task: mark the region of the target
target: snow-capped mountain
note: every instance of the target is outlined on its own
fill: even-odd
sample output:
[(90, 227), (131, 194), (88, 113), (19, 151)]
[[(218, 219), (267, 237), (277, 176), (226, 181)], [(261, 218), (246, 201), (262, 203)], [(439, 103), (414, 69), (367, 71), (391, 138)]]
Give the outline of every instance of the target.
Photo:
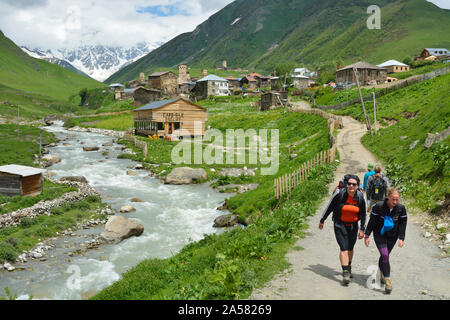
[(63, 49), (49, 50), (35, 49), (31, 50), (25, 47), (22, 47), (23, 50), (35, 58), (44, 59), (53, 63), (54, 59), (64, 60), (80, 71), (99, 81), (103, 81), (123, 67), (139, 59), (160, 45), (161, 44), (139, 43), (131, 48), (116, 47), (99, 45), (93, 46), (84, 46), (73, 49)]

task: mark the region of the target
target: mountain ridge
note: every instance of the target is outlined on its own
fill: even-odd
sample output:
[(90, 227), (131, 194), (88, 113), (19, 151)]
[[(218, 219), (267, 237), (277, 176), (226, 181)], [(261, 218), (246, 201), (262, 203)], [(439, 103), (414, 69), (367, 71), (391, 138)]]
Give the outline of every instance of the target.
[[(450, 21), (450, 10), (442, 9), (424, 0), (343, 0), (338, 2), (330, 0), (317, 1), (309, 0), (237, 0), (210, 17), (193, 31), (181, 34), (135, 62), (117, 72), (104, 81), (108, 83), (129, 81), (137, 77), (140, 72), (148, 72), (163, 67), (169, 68), (186, 61), (193, 67), (216, 68), (222, 60), (227, 60), (229, 67), (251, 69), (271, 73), (279, 63), (290, 61), (314, 67), (324, 63), (335, 63), (338, 58), (347, 63), (362, 59), (372, 63), (379, 63), (384, 59), (401, 59), (418, 53), (421, 48), (429, 46), (450, 46), (450, 26), (438, 21)], [(382, 26), (381, 30), (368, 30), (366, 23), (368, 18), (367, 7), (375, 4), (381, 7)], [(400, 44), (397, 49), (395, 41)]]

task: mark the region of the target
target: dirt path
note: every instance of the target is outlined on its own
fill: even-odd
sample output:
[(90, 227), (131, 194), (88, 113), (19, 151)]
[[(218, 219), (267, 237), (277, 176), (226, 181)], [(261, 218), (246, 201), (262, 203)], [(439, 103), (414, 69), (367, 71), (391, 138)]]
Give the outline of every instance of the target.
[[(331, 214), (328, 218), (322, 231), (318, 229), (320, 217), (329, 200), (327, 197), (309, 223), (310, 227), (306, 237), (297, 241), (296, 246), (302, 250), (291, 250), (286, 257), (291, 264), (289, 270), (277, 276), (263, 288), (255, 290), (250, 299), (306, 300), (311, 299), (329, 299), (333, 300), (350, 299), (450, 299), (450, 258), (442, 258), (441, 253), (437, 246), (423, 237), (416, 218), (410, 214), (406, 234), (405, 245), (402, 249), (396, 245), (390, 256), (393, 291), (390, 295), (385, 295), (383, 289), (369, 289), (367, 283), (372, 273), (368, 272), (368, 268), (377, 268), (379, 254), (373, 242), (372, 236), (370, 245), (367, 249), (362, 240), (358, 240), (355, 246), (355, 253), (352, 265), (352, 269), (354, 277), (347, 288), (341, 284), (342, 272), (338, 256), (339, 249), (335, 239)], [(344, 127), (340, 132), (337, 139), (337, 145), (341, 158), (341, 163), (335, 174), (335, 181), (329, 185), (330, 193), (345, 173), (357, 173), (362, 180), (368, 162), (376, 163), (374, 156), (361, 145), (360, 140), (366, 131), (365, 125), (349, 117), (343, 117)]]

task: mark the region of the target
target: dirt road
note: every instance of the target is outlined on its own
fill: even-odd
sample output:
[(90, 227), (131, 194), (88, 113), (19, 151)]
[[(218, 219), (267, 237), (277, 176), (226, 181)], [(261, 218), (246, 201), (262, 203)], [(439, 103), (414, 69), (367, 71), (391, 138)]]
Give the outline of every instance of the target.
[[(255, 290), (249, 299), (296, 300), (323, 299), (337, 300), (346, 299), (450, 299), (450, 258), (443, 258), (439, 249), (435, 244), (424, 238), (418, 224), (418, 219), (409, 214), (404, 248), (400, 248), (396, 245), (390, 256), (393, 290), (390, 295), (384, 294), (384, 287), (378, 289), (370, 285), (374, 272), (377, 268), (379, 254), (372, 237), (369, 248), (365, 247), (363, 240), (358, 240), (355, 246), (355, 253), (352, 264), (352, 272), (354, 277), (348, 287), (341, 285), (342, 271), (338, 257), (339, 249), (335, 239), (331, 214), (325, 223), (323, 230), (319, 230), (318, 226), (321, 215), (329, 200), (327, 197), (316, 213), (309, 221), (309, 230), (306, 237), (298, 240), (296, 244), (297, 250), (291, 250), (286, 257), (291, 264), (289, 270), (277, 276), (263, 288)], [(329, 185), (330, 193), (345, 173), (357, 173), (362, 180), (367, 163), (376, 163), (374, 156), (361, 145), (360, 140), (366, 131), (365, 125), (349, 117), (343, 118), (344, 128), (340, 132), (337, 139), (337, 145), (341, 158), (341, 163), (335, 174), (335, 181)]]

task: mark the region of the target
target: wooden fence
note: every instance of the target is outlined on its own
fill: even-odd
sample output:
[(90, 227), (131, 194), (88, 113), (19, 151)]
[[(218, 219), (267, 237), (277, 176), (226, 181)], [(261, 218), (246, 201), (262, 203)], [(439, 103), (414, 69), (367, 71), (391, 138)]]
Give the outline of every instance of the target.
[(307, 113), (316, 114), (328, 119), (329, 139), (331, 147), (329, 150), (320, 152), (316, 156), (304, 163), (302, 166), (292, 173), (286, 174), (274, 180), (274, 191), (276, 199), (280, 199), (284, 193), (289, 193), (296, 187), (308, 178), (311, 170), (325, 163), (332, 163), (335, 161), (336, 153), (336, 140), (333, 134), (335, 127), (342, 128), (343, 126), (342, 118), (338, 116), (327, 113), (321, 110), (302, 110), (294, 109), (293, 112)]
[(123, 138), (134, 143), (135, 147), (142, 149), (143, 151), (144, 156), (146, 157), (148, 153), (148, 146), (146, 142), (138, 140), (137, 137), (132, 135), (128, 133), (123, 134)]
[(330, 163), (334, 162), (336, 153), (336, 144), (331, 149), (318, 153), (314, 158), (309, 160), (305, 163), (293, 173), (287, 174), (275, 179), (274, 184), (275, 197), (278, 199), (285, 193), (290, 193), (293, 189), (299, 185), (308, 178), (311, 170), (325, 163)]

